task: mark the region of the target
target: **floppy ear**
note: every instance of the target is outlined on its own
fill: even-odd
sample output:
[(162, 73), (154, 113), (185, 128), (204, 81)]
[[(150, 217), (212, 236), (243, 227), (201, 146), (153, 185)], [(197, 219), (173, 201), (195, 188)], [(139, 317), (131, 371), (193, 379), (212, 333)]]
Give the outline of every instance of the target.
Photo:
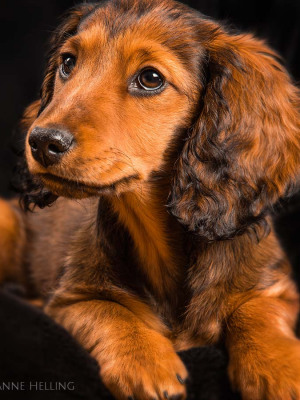
[(180, 156), (175, 166), (175, 173), (170, 199), (170, 211), (191, 231), (208, 240), (219, 240), (231, 238), (246, 231), (249, 227), (255, 229), (257, 235), (266, 225), (265, 216), (280, 198), (291, 193), (300, 171), (300, 99), (298, 89), (292, 84), (286, 71), (278, 61), (278, 56), (262, 42), (249, 35), (230, 35), (215, 27), (210, 41), (202, 44), (208, 54), (202, 66), (206, 73), (202, 79), (205, 83), (196, 119), (185, 142)]
[(51, 100), (53, 93), (55, 77), (58, 66), (58, 56), (59, 50), (68, 38), (76, 33), (78, 26), (83, 18), (96, 9), (97, 5), (93, 4), (83, 4), (70, 9), (65, 15), (62, 22), (53, 35), (50, 42), (50, 48), (46, 70), (44, 79), (41, 90), (41, 106), (40, 113), (48, 105)]
[(33, 210), (36, 205), (41, 208), (52, 204), (57, 198), (57, 196), (53, 195), (48, 189), (44, 188), (39, 178), (31, 175), (28, 168), (24, 153), (24, 144), (26, 135), (29, 129), (38, 115), (40, 108), (41, 102), (40, 100), (36, 100), (27, 107), (24, 112), (15, 135), (17, 136), (17, 143), (20, 144), (19, 148), (15, 146), (14, 150), (19, 157), (13, 171), (13, 175), (11, 181), (11, 186), (20, 196), (19, 198), (21, 207), (25, 210)]

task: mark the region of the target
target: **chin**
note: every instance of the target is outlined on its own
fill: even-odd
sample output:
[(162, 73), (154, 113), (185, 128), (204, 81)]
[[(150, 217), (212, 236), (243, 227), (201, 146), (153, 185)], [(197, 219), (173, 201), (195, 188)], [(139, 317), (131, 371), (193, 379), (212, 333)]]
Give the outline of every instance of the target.
[(139, 179), (136, 175), (128, 176), (120, 178), (122, 179), (115, 180), (110, 183), (99, 183), (98, 185), (85, 182), (81, 180), (70, 179), (65, 177), (64, 178), (48, 173), (43, 174), (39, 174), (39, 177), (45, 187), (47, 187), (54, 195), (70, 198), (77, 199), (81, 199), (89, 197), (99, 196), (102, 194), (118, 194), (121, 192), (129, 190), (134, 186)]

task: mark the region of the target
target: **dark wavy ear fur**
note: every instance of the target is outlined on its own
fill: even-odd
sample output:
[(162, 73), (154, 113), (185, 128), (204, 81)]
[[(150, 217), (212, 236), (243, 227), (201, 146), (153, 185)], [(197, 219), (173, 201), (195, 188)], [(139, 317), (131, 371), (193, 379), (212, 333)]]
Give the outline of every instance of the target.
[[(62, 23), (54, 33), (50, 43), (50, 50), (44, 79), (41, 90), (41, 100), (36, 101), (27, 107), (19, 126), (22, 137), (25, 138), (27, 132), (34, 121), (50, 102), (53, 94), (54, 83), (57, 66), (57, 55), (61, 46), (62, 46), (66, 39), (75, 34), (78, 26), (82, 19), (95, 9), (96, 4), (84, 4), (70, 10), (64, 18)], [(31, 210), (36, 206), (43, 208), (52, 204), (58, 197), (42, 186), (44, 185), (38, 178), (31, 175), (28, 169), (23, 151), (20, 155), (20, 159), (15, 169), (14, 176), (12, 182), (12, 186), (16, 191), (20, 193), (20, 200), (21, 204), (25, 210)]]
[(192, 232), (209, 241), (229, 239), (248, 230), (254, 230), (257, 235), (261, 236), (267, 228), (265, 217), (279, 199), (291, 192), (299, 173), (300, 159), (299, 92), (291, 82), (287, 73), (278, 61), (278, 56), (262, 42), (249, 35), (229, 35), (211, 22), (207, 22), (213, 31), (210, 41), (201, 44), (206, 50), (207, 56), (201, 69), (206, 70), (206, 77), (200, 76), (205, 82), (196, 120), (188, 135), (181, 154), (175, 166), (175, 172), (169, 206), (172, 213)]
[[(15, 167), (11, 185), (14, 190), (20, 194), (20, 204), (24, 210), (32, 210), (36, 206), (43, 208), (46, 206), (51, 205), (57, 198), (57, 196), (53, 195), (50, 191), (46, 189), (38, 178), (31, 175), (28, 169), (24, 153), (24, 144), (22, 149), (17, 152), (19, 159)], [(40, 100), (37, 100), (27, 107), (21, 120), (18, 127), (18, 135), (24, 142), (28, 130), (37, 116), (40, 108)]]

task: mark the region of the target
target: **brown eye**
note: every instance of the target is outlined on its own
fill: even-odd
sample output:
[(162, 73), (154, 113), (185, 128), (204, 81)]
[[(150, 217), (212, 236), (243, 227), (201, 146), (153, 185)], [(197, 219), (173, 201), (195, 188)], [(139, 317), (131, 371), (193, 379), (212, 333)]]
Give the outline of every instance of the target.
[(62, 57), (62, 62), (60, 66), (60, 74), (63, 79), (67, 79), (71, 73), (76, 63), (76, 59), (73, 55), (69, 54), (64, 54)]
[(153, 69), (146, 69), (141, 72), (137, 77), (139, 85), (145, 90), (149, 91), (154, 90), (156, 90), (162, 87), (164, 83), (164, 79), (163, 78), (158, 71), (157, 71)]

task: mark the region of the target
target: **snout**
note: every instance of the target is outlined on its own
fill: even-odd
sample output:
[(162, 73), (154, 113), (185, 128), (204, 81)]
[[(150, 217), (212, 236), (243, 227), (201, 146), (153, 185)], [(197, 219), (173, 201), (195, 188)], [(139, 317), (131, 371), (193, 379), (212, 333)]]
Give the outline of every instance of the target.
[(59, 163), (65, 154), (70, 151), (74, 144), (74, 138), (72, 134), (66, 130), (51, 128), (47, 128), (35, 127), (30, 134), (28, 142), (29, 142), (30, 147), (33, 158), (43, 166), (46, 167)]

